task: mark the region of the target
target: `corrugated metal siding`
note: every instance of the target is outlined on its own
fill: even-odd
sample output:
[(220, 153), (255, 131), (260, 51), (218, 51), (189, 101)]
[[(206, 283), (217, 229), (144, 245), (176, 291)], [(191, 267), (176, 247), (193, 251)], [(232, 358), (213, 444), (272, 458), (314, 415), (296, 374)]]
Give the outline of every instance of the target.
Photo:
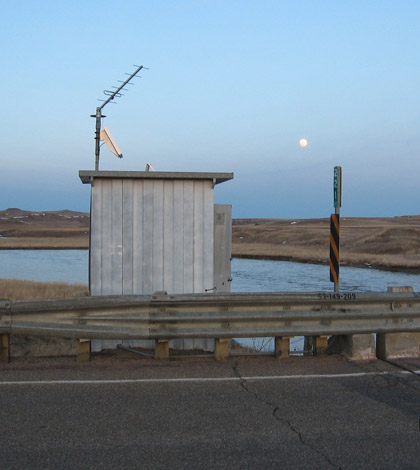
[(200, 292), (213, 287), (213, 186), (211, 181), (205, 181), (105, 179), (95, 178), (92, 184), (90, 277), (90, 285), (91, 295), (149, 294), (164, 290), (170, 293), (187, 293)]

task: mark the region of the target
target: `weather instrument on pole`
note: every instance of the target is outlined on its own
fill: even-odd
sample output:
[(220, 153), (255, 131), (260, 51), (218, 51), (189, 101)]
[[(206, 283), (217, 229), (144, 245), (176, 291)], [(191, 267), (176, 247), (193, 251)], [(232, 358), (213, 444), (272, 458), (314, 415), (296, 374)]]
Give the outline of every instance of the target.
[(96, 108), (96, 114), (90, 116), (96, 118), (95, 135), (95, 171), (99, 171), (100, 142), (102, 139), (106, 143), (111, 152), (120, 158), (122, 158), (122, 154), (111, 135), (108, 129), (104, 128), (101, 132), (101, 119), (107, 116), (102, 114), (102, 110), (109, 102), (124, 95), (120, 91), (128, 91), (124, 87), (135, 77), (141, 69), (146, 68), (141, 65), (140, 66), (134, 65), (137, 69), (131, 74), (126, 74), (130, 76), (124, 81), (118, 81), (123, 83), (114, 90), (116, 91), (104, 90), (104, 94), (109, 97), (105, 100), (100, 100), (103, 101), (102, 105)]

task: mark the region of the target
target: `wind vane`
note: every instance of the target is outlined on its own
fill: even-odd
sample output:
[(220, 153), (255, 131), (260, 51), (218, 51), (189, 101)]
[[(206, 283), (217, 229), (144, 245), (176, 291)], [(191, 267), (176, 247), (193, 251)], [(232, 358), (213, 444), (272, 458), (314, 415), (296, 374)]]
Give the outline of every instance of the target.
[(130, 76), (124, 81), (119, 80), (122, 85), (115, 87), (115, 91), (105, 90), (102, 92), (109, 97), (105, 100), (98, 100), (103, 101), (102, 105), (96, 108), (96, 114), (90, 116), (96, 118), (95, 139), (95, 171), (99, 170), (100, 140), (104, 140), (107, 145), (109, 146), (111, 151), (120, 158), (122, 158), (122, 154), (115, 142), (114, 142), (108, 129), (104, 128), (104, 131), (101, 131), (101, 119), (107, 117), (102, 114), (102, 110), (109, 102), (124, 95), (120, 91), (129, 91), (124, 88), (127, 84), (134, 85), (129, 83), (138, 73), (143, 68), (147, 69), (146, 67), (135, 65), (136, 69), (132, 74), (127, 73), (125, 74)]

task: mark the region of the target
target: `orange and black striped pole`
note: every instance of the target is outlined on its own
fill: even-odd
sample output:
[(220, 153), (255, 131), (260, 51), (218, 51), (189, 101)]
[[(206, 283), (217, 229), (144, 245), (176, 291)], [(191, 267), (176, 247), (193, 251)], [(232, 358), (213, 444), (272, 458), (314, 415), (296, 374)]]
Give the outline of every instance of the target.
[(334, 169), (334, 200), (335, 214), (331, 214), (330, 231), (330, 281), (334, 283), (334, 292), (339, 292), (339, 276), (340, 258), (339, 253), (340, 249), (340, 245), (339, 241), (340, 237), (340, 212), (342, 196), (342, 170), (341, 166), (336, 166)]
[(340, 264), (339, 251), (340, 222), (340, 218), (339, 214), (332, 214), (330, 220), (330, 281), (334, 282), (335, 286), (339, 286), (339, 268)]

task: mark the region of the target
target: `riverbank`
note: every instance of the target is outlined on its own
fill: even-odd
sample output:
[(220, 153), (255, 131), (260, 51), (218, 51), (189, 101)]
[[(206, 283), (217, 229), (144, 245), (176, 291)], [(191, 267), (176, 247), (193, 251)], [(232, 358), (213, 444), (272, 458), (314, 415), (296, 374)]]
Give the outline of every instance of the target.
[(89, 249), (89, 237), (88, 237), (73, 239), (75, 238), (60, 238), (46, 237), (41, 239), (32, 237), (24, 238), (0, 238), (0, 250), (72, 250)]
[[(420, 215), (388, 218), (341, 218), (340, 255), (342, 266), (373, 268), (384, 270), (420, 273)], [(232, 257), (290, 261), (317, 264), (329, 264), (329, 219), (237, 219), (233, 220)], [(23, 211), (19, 209), (8, 209), (0, 212), (0, 249), (89, 249), (89, 214), (70, 211), (38, 212)]]
[[(416, 273), (420, 272), (420, 216), (405, 216), (390, 218), (342, 218), (340, 226), (340, 260), (342, 266), (369, 267), (385, 270), (411, 272)], [(232, 255), (236, 257), (278, 260), (320, 264), (329, 264), (329, 237), (330, 223), (329, 219), (238, 219), (234, 221), (233, 234)]]

